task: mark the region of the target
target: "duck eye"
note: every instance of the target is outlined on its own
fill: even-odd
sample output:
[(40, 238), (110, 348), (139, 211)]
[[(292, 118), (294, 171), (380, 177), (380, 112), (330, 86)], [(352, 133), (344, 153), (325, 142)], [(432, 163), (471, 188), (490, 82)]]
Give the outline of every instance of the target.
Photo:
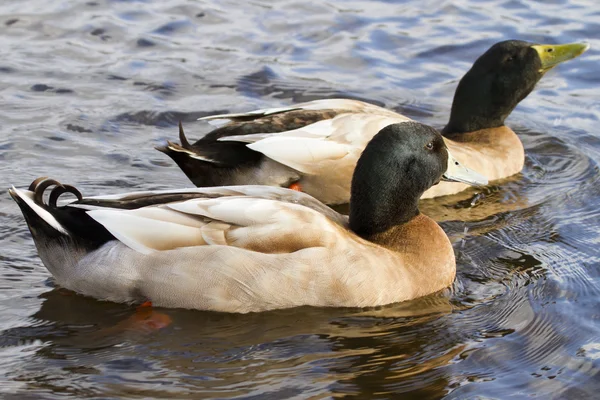
[(434, 143), (433, 142), (429, 142), (429, 144), (428, 142), (426, 146), (425, 146), (427, 150), (433, 150), (434, 146)]
[(508, 56), (505, 61), (508, 62), (512, 62), (514, 59), (514, 57), (512, 56)]

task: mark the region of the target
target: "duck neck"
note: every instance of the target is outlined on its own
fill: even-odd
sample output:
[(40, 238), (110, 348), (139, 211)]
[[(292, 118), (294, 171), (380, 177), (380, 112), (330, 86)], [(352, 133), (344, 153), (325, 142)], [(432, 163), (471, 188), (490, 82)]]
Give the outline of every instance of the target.
[(459, 134), (504, 126), (506, 119), (514, 109), (533, 89), (535, 82), (520, 86), (517, 90), (507, 83), (507, 78), (493, 74), (474, 66), (466, 73), (457, 86), (452, 105), (449, 121), (442, 131), (442, 135)]
[(447, 125), (443, 128), (441, 132), (445, 137), (449, 137), (453, 135), (459, 135), (472, 132), (496, 128), (504, 126), (506, 116), (494, 116), (493, 118), (482, 116), (478, 116), (474, 114), (465, 118), (452, 117)]
[(419, 214), (418, 205), (418, 200), (422, 193), (416, 193), (410, 190), (373, 190), (369, 188), (365, 188), (365, 190), (353, 190), (351, 197), (350, 208), (349, 223), (351, 230), (363, 238), (368, 239), (380, 233), (385, 232), (396, 226), (400, 226), (407, 223)]
[(490, 104), (490, 100), (484, 95), (478, 96), (467, 96), (463, 95), (464, 91), (461, 87), (462, 80), (454, 97), (448, 124), (442, 129), (442, 133), (445, 137), (451, 134), (461, 134), (504, 126), (505, 120), (515, 107), (508, 104)]

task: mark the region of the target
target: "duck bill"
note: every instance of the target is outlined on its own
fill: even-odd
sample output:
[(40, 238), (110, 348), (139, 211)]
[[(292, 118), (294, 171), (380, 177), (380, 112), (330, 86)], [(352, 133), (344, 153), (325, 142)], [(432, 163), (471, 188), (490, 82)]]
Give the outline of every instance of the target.
[(484, 176), (473, 170), (466, 167), (461, 164), (448, 152), (448, 166), (446, 172), (442, 175), (442, 180), (452, 182), (459, 182), (475, 186), (484, 186), (488, 184), (488, 179)]
[(571, 44), (553, 45), (536, 45), (530, 46), (535, 50), (536, 50), (540, 58), (542, 66), (539, 72), (546, 72), (559, 64), (577, 57), (589, 49), (589, 44), (583, 43), (569, 43)]

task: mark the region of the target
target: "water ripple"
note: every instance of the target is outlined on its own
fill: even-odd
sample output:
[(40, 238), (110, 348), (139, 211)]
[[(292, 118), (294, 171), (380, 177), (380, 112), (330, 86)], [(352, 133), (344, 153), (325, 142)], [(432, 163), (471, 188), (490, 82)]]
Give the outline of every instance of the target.
[(152, 146), (177, 137), (176, 122), (184, 121), (190, 138), (201, 138), (211, 127), (195, 120), (203, 115), (285, 105), (319, 98), (344, 97), (368, 100), (439, 128), (446, 123), (456, 83), (482, 51), (494, 42), (510, 38), (553, 43), (587, 40), (592, 46), (585, 56), (550, 71), (531, 95), (520, 104), (507, 121), (523, 141), (527, 154), (524, 172), (488, 187), (422, 203), (422, 211), (438, 219), (451, 238), (457, 255), (457, 279), (452, 288), (423, 299), (375, 309), (353, 310), (303, 308), (250, 315), (229, 315), (178, 310), (155, 310), (146, 314), (128, 306), (95, 301), (54, 287), (38, 256), (18, 209), (7, 195), (0, 198), (0, 394), (7, 396), (46, 398), (138, 398), (331, 398), (489, 398), (520, 397), (592, 398), (600, 389), (600, 318), (597, 301), (600, 291), (600, 190), (598, 168), (600, 157), (598, 78), (600, 7), (585, 0), (530, 2), (520, 0), (360, 1), (303, 2), (290, 0), (240, 2), (206, 0), (49, 2), (8, 0), (0, 3), (2, 34), (0, 72), (0, 171), (6, 185), (23, 186), (45, 174), (78, 185), (86, 195), (117, 191), (155, 189), (191, 185), (182, 173)]

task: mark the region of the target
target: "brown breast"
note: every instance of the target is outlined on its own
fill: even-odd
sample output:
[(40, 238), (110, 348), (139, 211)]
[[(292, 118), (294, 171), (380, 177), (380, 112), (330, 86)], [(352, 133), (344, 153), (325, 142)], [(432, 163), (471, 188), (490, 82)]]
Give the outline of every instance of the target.
[(454, 251), (448, 237), (439, 225), (429, 217), (419, 214), (406, 224), (394, 227), (386, 231), (372, 236), (369, 240), (401, 255), (405, 262), (407, 276), (413, 283), (413, 297), (417, 297), (437, 291), (449, 286), (454, 280), (456, 269)]

